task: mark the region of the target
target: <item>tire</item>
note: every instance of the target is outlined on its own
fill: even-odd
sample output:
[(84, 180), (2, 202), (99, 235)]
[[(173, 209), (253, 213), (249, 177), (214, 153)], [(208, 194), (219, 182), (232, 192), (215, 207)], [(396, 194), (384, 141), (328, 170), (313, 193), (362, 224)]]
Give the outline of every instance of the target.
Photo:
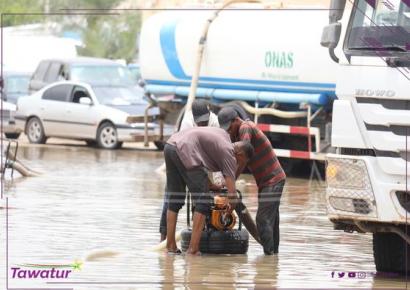
[(30, 143), (39, 144), (45, 144), (47, 139), (44, 132), (44, 128), (39, 118), (35, 117), (31, 117), (33, 118), (30, 118), (26, 126), (26, 133)]
[(97, 131), (97, 146), (103, 149), (115, 149), (119, 148), (122, 144), (122, 143), (118, 141), (118, 137), (116, 128), (113, 124), (109, 122), (104, 122), (106, 123), (101, 124)]
[[(249, 233), (245, 230), (238, 230), (222, 231), (210, 230), (206, 231), (204, 230), (201, 235), (200, 246), (200, 253), (217, 254), (243, 254), (247, 253), (249, 244)], [(192, 233), (191, 229), (184, 229), (181, 234), (181, 247), (182, 251), (186, 251), (188, 249)]]
[(373, 233), (373, 248), (375, 265), (378, 272), (385, 272), (403, 274), (410, 274), (410, 246), (398, 235), (394, 233)]
[(18, 139), (20, 135), (20, 133), (5, 133), (6, 138), (11, 139)]
[(96, 147), (97, 146), (97, 142), (94, 140), (85, 140), (85, 141), (87, 145), (87, 146), (92, 147)]

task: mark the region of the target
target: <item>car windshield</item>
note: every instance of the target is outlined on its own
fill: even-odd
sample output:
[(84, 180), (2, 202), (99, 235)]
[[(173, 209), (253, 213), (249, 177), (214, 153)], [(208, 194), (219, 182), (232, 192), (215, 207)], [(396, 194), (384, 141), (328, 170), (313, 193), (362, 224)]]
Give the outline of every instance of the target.
[(15, 93), (24, 94), (28, 94), (29, 83), (30, 81), (30, 76), (28, 75), (11, 75), (13, 76), (8, 76), (5, 78), (6, 86), (6, 94)]
[(128, 68), (120, 65), (76, 65), (72, 66), (71, 73), (71, 80), (86, 82), (94, 85), (121, 86), (126, 86), (133, 85), (134, 82)]
[(408, 54), (410, 51), (410, 8), (406, 2), (401, 0), (380, 1), (360, 0), (355, 1), (355, 9), (351, 23), (351, 31), (348, 37), (347, 46), (348, 50), (366, 50), (370, 51), (381, 50), (391, 53), (402, 54)]
[(139, 66), (130, 66), (128, 67), (131, 74), (131, 75), (135, 81), (138, 81), (141, 77), (140, 69)]
[(143, 98), (144, 94), (143, 90), (136, 87), (132, 87), (130, 86), (126, 87), (122, 87), (94, 86), (93, 88), (96, 96), (100, 104), (107, 105), (128, 105), (146, 103), (146, 102)]

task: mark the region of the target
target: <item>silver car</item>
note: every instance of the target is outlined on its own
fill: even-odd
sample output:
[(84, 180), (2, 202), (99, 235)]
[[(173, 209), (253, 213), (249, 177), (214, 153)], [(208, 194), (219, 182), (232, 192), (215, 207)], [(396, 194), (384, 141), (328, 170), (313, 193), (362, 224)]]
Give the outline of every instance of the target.
[[(144, 125), (142, 117), (149, 104), (144, 98), (144, 91), (140, 88), (132, 86), (92, 86), (83, 82), (69, 81), (62, 81), (47, 86), (32, 95), (19, 98), (17, 106), (16, 121), (19, 130), (26, 133), (31, 143), (45, 143), (48, 137), (57, 137), (84, 140), (90, 145), (97, 145), (102, 148), (111, 149), (119, 148), (126, 141), (142, 141), (144, 136)], [(159, 129), (159, 124), (149, 122), (147, 128), (150, 133), (155, 135)], [(149, 116), (155, 118), (159, 113), (159, 108), (149, 108)]]

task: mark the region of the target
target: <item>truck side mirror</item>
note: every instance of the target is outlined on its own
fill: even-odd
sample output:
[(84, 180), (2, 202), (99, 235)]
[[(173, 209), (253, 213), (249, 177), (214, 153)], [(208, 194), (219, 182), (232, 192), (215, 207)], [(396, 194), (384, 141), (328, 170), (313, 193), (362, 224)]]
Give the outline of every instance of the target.
[(328, 48), (329, 50), (330, 58), (337, 63), (339, 62), (339, 58), (335, 55), (334, 50), (338, 44), (340, 38), (342, 25), (338, 22), (334, 23), (332, 23), (327, 26), (323, 29), (321, 41), (321, 45)]
[(328, 48), (335, 48), (337, 45), (339, 41), (341, 33), (341, 27), (342, 27), (341, 23), (333, 23), (326, 26), (323, 30), (321, 40), (321, 45)]
[(335, 23), (340, 20), (342, 19), (343, 14), (346, 3), (346, 0), (332, 0), (330, 4), (329, 17), (329, 23)]

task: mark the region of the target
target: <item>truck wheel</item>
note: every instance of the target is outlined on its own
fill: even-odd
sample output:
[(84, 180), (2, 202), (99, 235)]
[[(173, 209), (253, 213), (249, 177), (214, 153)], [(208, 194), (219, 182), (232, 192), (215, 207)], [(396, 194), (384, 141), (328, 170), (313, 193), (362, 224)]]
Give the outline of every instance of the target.
[(11, 139), (18, 139), (20, 135), (20, 133), (5, 133), (6, 138)]
[(374, 259), (377, 271), (382, 272), (400, 273), (401, 274), (410, 273), (410, 246), (398, 235), (394, 233), (373, 233), (373, 245)]
[(26, 126), (26, 133), (28, 137), (30, 143), (41, 144), (45, 144), (47, 138), (46, 138), (42, 124), (39, 118), (35, 117), (31, 117), (33, 118), (30, 118)]
[[(200, 248), (201, 253), (218, 254), (243, 254), (247, 253), (249, 242), (249, 233), (245, 230), (234, 230), (224, 231), (208, 230), (201, 233)], [(191, 229), (184, 229), (181, 234), (181, 248), (184, 252), (188, 249), (192, 233)]]
[(106, 122), (101, 125), (100, 126), (97, 131), (97, 143), (100, 148), (107, 149), (115, 149), (119, 148), (122, 144), (122, 143), (118, 141), (118, 137), (116, 128), (113, 124), (109, 122)]

